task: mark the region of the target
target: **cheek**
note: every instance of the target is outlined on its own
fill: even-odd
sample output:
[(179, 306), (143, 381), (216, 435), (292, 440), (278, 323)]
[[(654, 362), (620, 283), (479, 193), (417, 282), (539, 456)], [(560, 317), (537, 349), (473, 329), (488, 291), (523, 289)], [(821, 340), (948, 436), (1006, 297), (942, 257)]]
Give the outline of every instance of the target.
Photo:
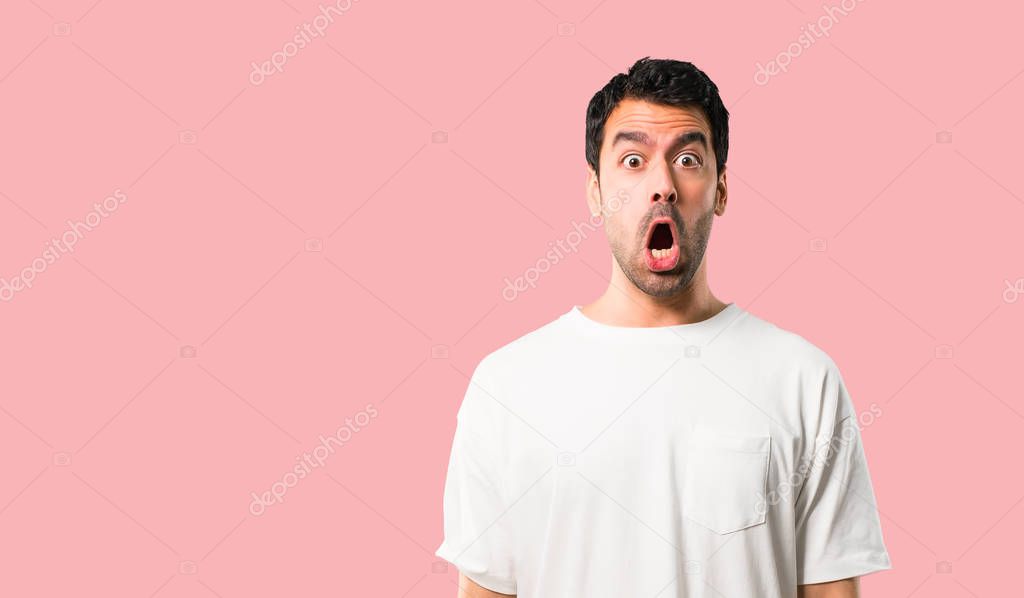
[(613, 239), (618, 241), (620, 245), (631, 245), (638, 235), (638, 228), (644, 214), (642, 210), (637, 210), (635, 206), (627, 206), (618, 212), (610, 215), (605, 222), (606, 231), (609, 239)]
[(604, 223), (605, 232), (610, 241), (617, 241), (622, 239), (624, 235), (625, 225), (625, 219), (623, 213), (621, 212), (608, 214), (605, 218)]
[(708, 171), (700, 176), (687, 176), (681, 177), (677, 182), (681, 197), (689, 203), (698, 203), (703, 204), (709, 201), (713, 201), (717, 186), (717, 181), (712, 172)]

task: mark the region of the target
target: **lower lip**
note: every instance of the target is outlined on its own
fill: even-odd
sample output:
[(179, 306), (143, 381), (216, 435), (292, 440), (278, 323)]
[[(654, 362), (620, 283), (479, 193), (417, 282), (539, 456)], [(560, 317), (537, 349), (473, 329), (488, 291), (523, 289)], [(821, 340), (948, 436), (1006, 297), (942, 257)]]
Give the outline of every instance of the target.
[(666, 255), (659, 258), (654, 256), (651, 249), (647, 248), (643, 252), (648, 269), (654, 272), (659, 272), (671, 270), (677, 266), (680, 257), (679, 250), (679, 246), (674, 244)]

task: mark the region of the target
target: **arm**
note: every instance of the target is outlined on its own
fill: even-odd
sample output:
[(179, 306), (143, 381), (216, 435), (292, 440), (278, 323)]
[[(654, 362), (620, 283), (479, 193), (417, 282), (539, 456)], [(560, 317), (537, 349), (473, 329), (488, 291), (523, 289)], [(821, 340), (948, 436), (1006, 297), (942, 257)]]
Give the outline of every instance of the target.
[(824, 376), (813, 385), (808, 395), (814, 399), (807, 409), (809, 425), (806, 429), (805, 454), (801, 456), (801, 470), (809, 463), (810, 471), (801, 471), (802, 481), (794, 499), (796, 534), (797, 576), (798, 596), (806, 598), (839, 596), (857, 598), (859, 578), (871, 573), (891, 569), (892, 565), (882, 537), (881, 525), (861, 436), (857, 412), (837, 366), (829, 359)]
[(516, 558), (514, 547), (516, 521), (507, 513), (515, 501), (510, 501), (504, 490), (502, 456), (507, 450), (496, 431), (501, 421), (503, 408), (493, 393), (500, 393), (500, 385), (492, 378), (486, 357), (475, 369), (456, 417), (456, 424), (443, 495), (443, 526), (444, 538), (434, 555), (454, 566), (457, 572), (458, 598), (498, 598), (517, 595)]
[(501, 594), (485, 589), (460, 573), (459, 576), (459, 590), (457, 598), (506, 598), (511, 595)]
[(798, 591), (797, 598), (859, 598), (858, 578), (856, 577), (830, 582), (798, 586)]

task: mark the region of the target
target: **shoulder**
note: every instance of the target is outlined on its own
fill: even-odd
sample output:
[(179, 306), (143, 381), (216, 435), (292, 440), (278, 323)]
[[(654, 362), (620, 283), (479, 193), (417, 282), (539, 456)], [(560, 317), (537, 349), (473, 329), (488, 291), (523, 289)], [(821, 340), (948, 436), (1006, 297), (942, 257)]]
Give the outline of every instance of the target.
[(766, 387), (776, 388), (777, 407), (800, 421), (813, 422), (826, 426), (837, 418), (848, 416), (853, 412), (853, 406), (839, 367), (831, 355), (819, 345), (803, 335), (775, 324), (752, 314), (746, 312), (735, 324), (739, 329), (731, 339), (731, 345), (722, 349), (735, 355), (744, 355), (744, 361), (759, 370), (757, 378), (765, 383)]
[(502, 419), (516, 398), (516, 393), (510, 391), (517, 381), (524, 381), (544, 363), (554, 363), (558, 355), (564, 355), (566, 350), (563, 318), (559, 317), (534, 328), (484, 355), (478, 362), (472, 373), (466, 393), (459, 411), (459, 419), (479, 421), (486, 420), (492, 423)]
[(533, 365), (548, 362), (566, 350), (566, 342), (570, 339), (566, 333), (567, 323), (564, 315), (531, 329), (520, 336), (494, 349), (482, 357), (477, 365), (476, 372), (482, 379), (499, 380), (510, 376), (514, 377), (530, 370)]
[(768, 357), (767, 361), (791, 370), (795, 368), (810, 374), (824, 375), (831, 370), (837, 369), (836, 363), (824, 349), (804, 336), (794, 331), (779, 326), (748, 311), (745, 310), (732, 326), (736, 328), (735, 334), (730, 335), (736, 340), (736, 344), (750, 350), (759, 356)]

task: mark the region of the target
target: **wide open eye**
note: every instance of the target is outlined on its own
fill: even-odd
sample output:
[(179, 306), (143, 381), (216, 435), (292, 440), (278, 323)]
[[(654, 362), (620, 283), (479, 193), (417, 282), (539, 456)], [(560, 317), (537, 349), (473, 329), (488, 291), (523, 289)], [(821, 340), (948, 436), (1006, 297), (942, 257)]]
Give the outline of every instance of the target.
[(644, 158), (638, 154), (632, 153), (625, 156), (622, 160), (622, 164), (628, 169), (636, 169), (642, 166), (644, 162)]
[(701, 158), (698, 155), (691, 152), (688, 152), (681, 154), (677, 157), (675, 163), (686, 168), (699, 168), (702, 164)]

